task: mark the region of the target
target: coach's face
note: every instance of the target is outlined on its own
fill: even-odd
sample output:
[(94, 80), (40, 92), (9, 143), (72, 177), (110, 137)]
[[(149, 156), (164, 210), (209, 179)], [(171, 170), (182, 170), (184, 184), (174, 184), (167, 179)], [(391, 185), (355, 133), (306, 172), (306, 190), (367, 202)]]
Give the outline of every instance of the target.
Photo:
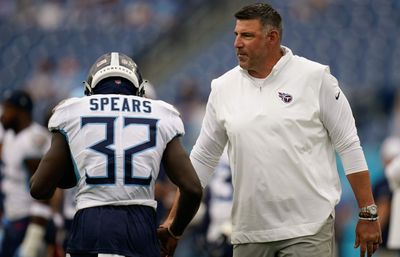
[(234, 32), (236, 36), (235, 38), (234, 45), (239, 64), (243, 69), (248, 70), (250, 74), (257, 76), (264, 68), (267, 60), (269, 49), (269, 41), (268, 34), (258, 19), (253, 19), (249, 20), (237, 20), (235, 30)]

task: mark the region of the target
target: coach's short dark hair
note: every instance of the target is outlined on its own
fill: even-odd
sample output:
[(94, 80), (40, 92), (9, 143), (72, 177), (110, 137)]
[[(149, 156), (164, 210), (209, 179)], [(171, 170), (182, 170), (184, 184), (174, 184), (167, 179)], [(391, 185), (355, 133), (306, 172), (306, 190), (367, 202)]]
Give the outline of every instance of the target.
[(280, 14), (270, 5), (266, 3), (257, 3), (249, 5), (243, 7), (238, 11), (234, 15), (236, 19), (241, 20), (259, 19), (264, 28), (269, 25), (275, 28), (279, 31), (280, 36), (282, 37), (282, 19)]

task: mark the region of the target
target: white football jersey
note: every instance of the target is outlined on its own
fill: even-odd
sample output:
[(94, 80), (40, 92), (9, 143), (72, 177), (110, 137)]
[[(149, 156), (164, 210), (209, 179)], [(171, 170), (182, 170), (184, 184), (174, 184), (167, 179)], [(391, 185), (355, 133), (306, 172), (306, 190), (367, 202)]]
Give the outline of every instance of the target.
[(65, 135), (70, 147), (78, 183), (78, 191), (76, 196), (77, 204), (77, 210), (89, 207), (105, 205), (128, 205), (137, 204), (150, 206), (156, 208), (156, 202), (154, 198), (154, 184), (159, 172), (162, 156), (167, 144), (175, 137), (184, 134), (184, 127), (178, 111), (172, 106), (162, 101), (133, 96), (108, 94), (106, 95), (95, 95), (79, 98), (71, 98), (59, 104), (55, 109), (49, 123), (49, 131), (57, 130)]
[(30, 188), (29, 187), (30, 171), (26, 168), (24, 161), (30, 159), (39, 159), (43, 156), (50, 146), (50, 134), (46, 129), (46, 128), (36, 123), (32, 123), (29, 127), (16, 134), (11, 130), (7, 130), (4, 135), (2, 150), (2, 158), (3, 164), (2, 171), (3, 175), (2, 184), (2, 190), (5, 195), (4, 205), (6, 217), (11, 220), (14, 220), (26, 217), (30, 215), (30, 207), (33, 200), (29, 192)]

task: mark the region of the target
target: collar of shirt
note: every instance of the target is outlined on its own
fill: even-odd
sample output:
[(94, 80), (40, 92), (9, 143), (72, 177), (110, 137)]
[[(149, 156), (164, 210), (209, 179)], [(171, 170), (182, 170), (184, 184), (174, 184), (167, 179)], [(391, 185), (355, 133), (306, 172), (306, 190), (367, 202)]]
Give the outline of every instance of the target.
[(283, 55), (279, 60), (274, 66), (270, 74), (265, 78), (260, 78), (262, 79), (251, 77), (253, 76), (249, 75), (248, 71), (244, 69), (239, 66), (240, 71), (244, 74), (250, 79), (255, 82), (258, 86), (262, 86), (264, 81), (266, 81), (268, 78), (276, 76), (290, 60), (293, 56), (291, 49), (287, 47), (282, 45), (281, 47), (283, 54)]

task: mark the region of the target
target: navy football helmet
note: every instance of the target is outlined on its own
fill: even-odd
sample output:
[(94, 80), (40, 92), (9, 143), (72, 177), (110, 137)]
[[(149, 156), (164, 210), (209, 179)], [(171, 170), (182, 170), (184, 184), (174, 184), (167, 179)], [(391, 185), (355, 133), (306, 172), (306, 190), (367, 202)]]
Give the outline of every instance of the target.
[(93, 89), (98, 85), (100, 81), (112, 77), (120, 77), (125, 79), (132, 83), (136, 90), (136, 95), (143, 96), (145, 92), (144, 87), (146, 81), (143, 81), (142, 77), (138, 69), (137, 65), (131, 58), (124, 54), (116, 52), (112, 52), (103, 55), (97, 59), (95, 63), (92, 66), (90, 70), (86, 81), (84, 81), (85, 89), (85, 95), (93, 95)]

